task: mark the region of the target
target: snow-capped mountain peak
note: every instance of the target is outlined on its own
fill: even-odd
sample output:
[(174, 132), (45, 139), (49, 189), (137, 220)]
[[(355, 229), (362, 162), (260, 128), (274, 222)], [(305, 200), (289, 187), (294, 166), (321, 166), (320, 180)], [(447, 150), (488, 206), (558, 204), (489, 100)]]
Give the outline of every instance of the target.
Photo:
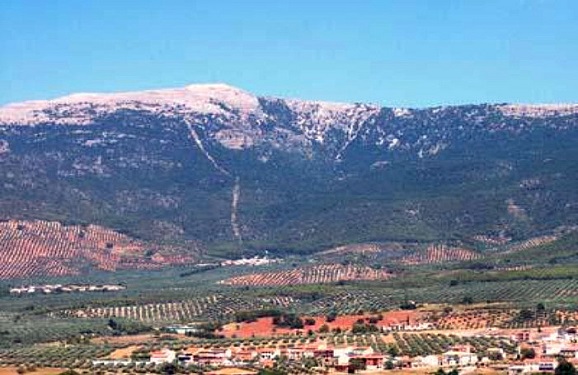
[[(578, 114), (578, 105), (571, 104), (557, 105), (520, 105), (512, 104), (440, 107), (427, 109), (383, 108), (377, 105), (313, 101), (259, 97), (247, 91), (222, 83), (190, 84), (179, 88), (111, 93), (78, 93), (51, 100), (17, 103), (0, 107), (0, 125), (19, 126), (49, 124), (84, 126), (104, 121), (111, 115), (122, 115), (122, 111), (138, 112), (129, 117), (136, 124), (147, 116), (168, 118), (185, 123), (192, 137), (196, 140), (201, 138), (200, 134), (228, 149), (242, 150), (263, 145), (275, 149), (290, 149), (308, 153), (315, 144), (322, 145), (329, 157), (340, 162), (352, 145), (361, 142), (391, 149), (411, 150), (418, 149), (420, 155), (429, 154), (434, 155), (449, 144), (448, 138), (454, 130), (458, 132), (469, 131), (478, 126), (484, 131), (506, 128), (513, 130), (527, 126), (535, 119)], [(467, 119), (467, 124), (460, 124), (457, 130), (449, 127), (456, 122), (447, 120), (457, 116)], [(557, 123), (557, 127), (575, 126), (575, 118)], [(519, 120), (514, 127), (503, 126), (511, 119)]]
[(259, 102), (257, 97), (243, 90), (224, 84), (195, 84), (180, 88), (111, 93), (77, 93), (50, 100), (41, 100), (10, 104), (0, 108), (0, 123), (23, 125), (33, 125), (50, 122), (71, 125), (84, 125), (89, 123), (100, 114), (122, 109), (143, 110), (154, 112), (163, 112), (170, 111), (222, 115), (232, 111), (241, 116), (259, 112)]

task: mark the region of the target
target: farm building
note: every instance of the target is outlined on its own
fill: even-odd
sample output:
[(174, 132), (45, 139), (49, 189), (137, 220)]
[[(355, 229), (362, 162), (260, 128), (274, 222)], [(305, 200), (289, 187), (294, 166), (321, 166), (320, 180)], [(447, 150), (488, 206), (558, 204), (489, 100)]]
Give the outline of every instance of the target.
[(176, 358), (176, 352), (172, 350), (164, 348), (160, 350), (151, 352), (150, 362), (153, 363), (157, 364), (168, 363), (173, 362)]

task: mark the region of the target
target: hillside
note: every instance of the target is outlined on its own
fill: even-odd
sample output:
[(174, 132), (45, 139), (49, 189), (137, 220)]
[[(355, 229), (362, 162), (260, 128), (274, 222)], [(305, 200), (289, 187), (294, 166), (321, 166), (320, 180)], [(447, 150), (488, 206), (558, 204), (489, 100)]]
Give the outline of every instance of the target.
[(92, 268), (108, 271), (114, 271), (118, 269), (155, 269), (165, 266), (192, 263), (197, 255), (192, 251), (187, 255), (180, 254), (173, 248), (158, 246), (131, 238), (107, 228), (93, 225), (81, 226), (64, 226), (57, 222), (35, 220), (33, 221), (6, 221), (0, 223), (0, 279), (18, 278), (38, 276), (73, 276)]
[[(255, 96), (240, 89), (220, 84), (130, 93), (106, 94), (77, 94), (50, 101), (27, 102), (0, 107), (0, 214), (3, 219), (44, 220), (75, 224), (88, 223), (108, 227), (144, 241), (180, 244), (192, 241), (209, 254), (234, 256), (264, 252), (305, 254), (347, 244), (394, 241), (399, 242), (441, 243), (454, 241), (475, 242), (477, 238), (518, 241), (550, 234), (556, 227), (576, 225), (578, 218), (578, 147), (578, 105), (540, 105), (484, 104), (416, 109), (379, 107), (375, 105), (315, 102)], [(457, 253), (448, 257), (462, 259)]]

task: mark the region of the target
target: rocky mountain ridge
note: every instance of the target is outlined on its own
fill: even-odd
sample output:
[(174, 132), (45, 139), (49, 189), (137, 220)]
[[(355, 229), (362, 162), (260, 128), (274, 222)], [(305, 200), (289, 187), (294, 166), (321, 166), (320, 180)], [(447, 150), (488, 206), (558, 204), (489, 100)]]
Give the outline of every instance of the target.
[[(514, 105), (510, 104), (438, 107), (425, 109), (389, 108), (366, 104), (351, 104), (259, 97), (237, 88), (223, 84), (198, 84), (181, 88), (105, 94), (74, 94), (52, 100), (17, 103), (0, 107), (0, 126), (45, 125), (89, 125), (115, 112), (134, 111), (177, 120), (187, 119), (195, 128), (207, 129), (208, 122), (212, 125), (208, 130), (212, 139), (229, 149), (246, 149), (266, 143), (279, 148), (301, 148), (310, 150), (313, 145), (325, 145), (333, 133), (342, 133), (339, 145), (333, 147), (332, 152), (336, 160), (340, 160), (345, 149), (360, 135), (366, 138), (369, 132), (376, 132), (375, 145), (390, 148), (408, 146), (403, 137), (403, 131), (393, 131), (393, 122), (421, 121), (424, 126), (432, 125), (457, 111), (465, 110), (464, 119), (472, 126), (486, 123), (488, 132), (498, 130), (508, 118), (522, 120), (521, 128), (537, 119), (561, 118), (578, 114), (578, 104)], [(427, 150), (420, 149), (420, 156), (425, 152), (435, 153), (448, 145), (441, 139)], [(483, 117), (494, 116), (497, 121), (487, 124)], [(430, 135), (425, 133), (419, 136), (424, 140)], [(275, 133), (273, 138), (267, 133)]]
[(366, 104), (343, 104), (260, 97), (226, 85), (191, 85), (184, 88), (113, 94), (77, 94), (50, 101), (34, 101), (0, 107), (0, 214), (4, 219), (37, 219), (102, 225), (148, 240), (178, 243), (193, 241), (210, 252), (232, 254), (271, 251), (309, 252), (351, 243), (382, 241), (466, 241), (477, 236), (506, 237), (518, 240), (543, 235), (562, 225), (575, 225), (578, 220), (577, 166), (578, 105), (527, 105), (493, 104), (450, 106), (420, 109), (390, 108)]

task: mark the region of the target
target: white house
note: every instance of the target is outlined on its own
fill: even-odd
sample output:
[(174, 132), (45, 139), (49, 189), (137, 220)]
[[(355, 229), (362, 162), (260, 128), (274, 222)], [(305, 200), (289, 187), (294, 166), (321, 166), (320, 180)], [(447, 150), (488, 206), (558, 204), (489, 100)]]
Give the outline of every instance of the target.
[(337, 357), (351, 353), (353, 350), (354, 349), (350, 346), (342, 348), (334, 348), (334, 356)]
[(412, 362), (411, 363), (412, 368), (422, 368), (439, 367), (440, 363), (440, 359), (439, 356), (435, 355), (430, 355), (426, 356), (420, 356), (413, 358)]
[(156, 364), (168, 363), (173, 362), (176, 358), (176, 352), (172, 350), (164, 348), (162, 350), (156, 351), (151, 352), (150, 362)]
[(188, 333), (196, 333), (200, 331), (199, 326), (201, 325), (199, 324), (189, 324), (185, 325), (173, 325), (165, 327), (166, 330), (170, 332), (174, 332), (175, 333), (184, 335)]
[(478, 356), (474, 353), (458, 351), (449, 351), (442, 354), (442, 365), (447, 366), (455, 366), (459, 365), (463, 366), (474, 365), (478, 362)]

